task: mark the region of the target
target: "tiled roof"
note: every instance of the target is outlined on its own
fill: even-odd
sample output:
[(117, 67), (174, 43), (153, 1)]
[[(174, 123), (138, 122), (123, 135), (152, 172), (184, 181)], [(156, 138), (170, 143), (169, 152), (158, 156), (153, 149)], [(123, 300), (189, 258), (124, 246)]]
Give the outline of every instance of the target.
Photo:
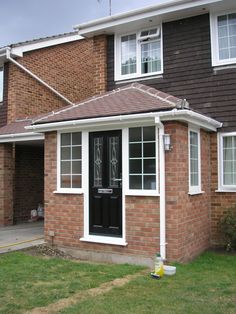
[(140, 113), (150, 112), (154, 112), (162, 110), (170, 110), (178, 106), (183, 100), (144, 85), (136, 83), (111, 91), (99, 96), (95, 96), (87, 100), (61, 109), (50, 113), (39, 118), (34, 119), (33, 124), (38, 124), (63, 121), (93, 118)]
[(31, 131), (25, 129), (25, 126), (31, 125), (32, 121), (31, 119), (27, 119), (25, 120), (16, 120), (16, 121), (6, 125), (0, 128), (0, 136), (3, 135), (13, 134), (26, 133), (30, 133)]
[(72, 32), (64, 33), (50, 36), (39, 38), (34, 39), (21, 42), (11, 44), (7, 46), (0, 47), (0, 49), (5, 48), (11, 46), (9, 47), (13, 48), (30, 44), (33, 44), (43, 42), (49, 40), (57, 39), (62, 38), (68, 36), (78, 35), (78, 31), (74, 31)]

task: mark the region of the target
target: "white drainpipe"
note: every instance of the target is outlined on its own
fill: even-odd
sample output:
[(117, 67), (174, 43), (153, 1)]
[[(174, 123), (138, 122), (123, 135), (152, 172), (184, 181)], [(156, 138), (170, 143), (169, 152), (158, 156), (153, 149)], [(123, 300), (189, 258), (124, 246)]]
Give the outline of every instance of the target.
[(158, 126), (159, 130), (159, 170), (160, 168), (159, 174), (159, 178), (160, 188), (159, 186), (160, 194), (160, 254), (161, 256), (165, 261), (166, 257), (166, 212), (165, 181), (165, 153), (163, 140), (164, 130), (164, 126), (161, 122), (159, 117), (155, 117), (155, 122)]
[(28, 74), (40, 83), (51, 91), (68, 104), (70, 105), (74, 105), (73, 103), (48, 84), (41, 79), (36, 75), (29, 70), (21, 64), (19, 63), (11, 57), (11, 50), (10, 48), (6, 48), (6, 59), (13, 63), (14, 64), (22, 70)]

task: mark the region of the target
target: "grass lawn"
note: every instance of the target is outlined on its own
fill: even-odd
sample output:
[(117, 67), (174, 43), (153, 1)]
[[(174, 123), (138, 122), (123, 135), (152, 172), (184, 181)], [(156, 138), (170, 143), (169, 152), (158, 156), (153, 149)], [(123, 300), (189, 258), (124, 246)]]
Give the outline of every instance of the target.
[(123, 287), (119, 288), (115, 288), (110, 292), (106, 294), (85, 300), (71, 307), (65, 309), (60, 312), (65, 314), (76, 313), (90, 313), (97, 314), (110, 313), (114, 314), (123, 313), (166, 313), (179, 313), (183, 314), (202, 313), (206, 314), (211, 313), (217, 314), (218, 313), (236, 313), (236, 256), (222, 255), (211, 253), (205, 253), (193, 262), (186, 265), (177, 265), (177, 273), (175, 276), (165, 277), (160, 280), (153, 279), (148, 276), (140, 276)]
[(29, 255), (23, 252), (16, 252), (0, 255), (0, 313), (23, 313), (27, 310), (37, 307), (45, 306), (58, 300), (64, 298), (69, 297), (76, 292), (96, 287), (103, 283), (125, 276), (128, 274), (133, 274), (143, 268), (137, 266), (125, 265), (103, 265), (75, 262), (58, 258), (53, 258), (47, 259)]
[[(76, 304), (68, 306), (65, 302), (58, 312), (66, 314), (90, 313), (97, 314), (110, 313), (114, 314), (123, 313), (173, 313), (178, 314), (207, 313), (236, 313), (236, 255), (227, 255), (212, 253), (205, 253), (193, 262), (186, 265), (177, 265), (177, 274), (170, 277), (166, 276), (160, 280), (152, 279), (148, 271), (141, 273), (142, 267), (127, 265), (105, 265), (82, 263), (60, 258), (42, 258), (38, 256), (32, 256), (25, 252), (19, 252), (0, 255), (0, 313), (24, 313), (28, 310), (52, 304), (64, 298), (74, 298)], [(139, 273), (137, 277), (121, 287), (112, 287), (108, 292), (99, 295), (89, 294), (86, 290), (98, 287), (104, 283), (135, 273)], [(79, 301), (78, 294), (87, 296)]]

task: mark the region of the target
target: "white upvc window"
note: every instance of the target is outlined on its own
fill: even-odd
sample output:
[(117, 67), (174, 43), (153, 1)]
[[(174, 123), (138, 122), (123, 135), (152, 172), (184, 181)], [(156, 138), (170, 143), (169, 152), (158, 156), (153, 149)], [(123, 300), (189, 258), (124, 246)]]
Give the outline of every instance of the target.
[(232, 132), (234, 133), (227, 133), (219, 134), (218, 137), (218, 143), (219, 175), (219, 190), (228, 191), (235, 191), (236, 193), (236, 132)]
[(4, 74), (3, 67), (0, 67), (0, 104), (3, 100), (3, 96), (4, 82), (3, 83), (4, 79)]
[(212, 65), (215, 66), (231, 64), (236, 63), (236, 11), (232, 12), (217, 14), (211, 15), (211, 38), (212, 60)]
[(57, 191), (68, 192), (72, 191), (76, 192), (80, 192), (82, 187), (82, 139), (81, 132), (72, 132), (68, 133), (58, 133), (58, 182)]
[(115, 42), (115, 79), (117, 80), (130, 79), (140, 77), (144, 77), (152, 75), (159, 74), (163, 73), (163, 63), (162, 40), (162, 33), (161, 26), (157, 26), (149, 29), (122, 35), (116, 35)]
[(200, 130), (189, 128), (189, 194), (196, 194), (201, 193), (201, 162), (200, 141)]
[(157, 138), (156, 133), (156, 126), (146, 126), (144, 127), (134, 127), (128, 129), (128, 174), (129, 174), (128, 193), (126, 194), (137, 195), (154, 195), (158, 194), (157, 187), (157, 147), (156, 142)]

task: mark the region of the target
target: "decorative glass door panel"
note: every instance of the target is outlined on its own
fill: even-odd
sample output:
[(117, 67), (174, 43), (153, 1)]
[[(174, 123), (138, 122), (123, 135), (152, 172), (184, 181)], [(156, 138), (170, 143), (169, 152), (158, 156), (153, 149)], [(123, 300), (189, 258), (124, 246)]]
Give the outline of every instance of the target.
[(121, 237), (122, 235), (122, 163), (121, 131), (110, 131), (108, 132), (98, 132), (90, 133), (89, 158), (90, 158), (89, 163), (89, 183), (89, 230), (90, 234), (97, 235)]

